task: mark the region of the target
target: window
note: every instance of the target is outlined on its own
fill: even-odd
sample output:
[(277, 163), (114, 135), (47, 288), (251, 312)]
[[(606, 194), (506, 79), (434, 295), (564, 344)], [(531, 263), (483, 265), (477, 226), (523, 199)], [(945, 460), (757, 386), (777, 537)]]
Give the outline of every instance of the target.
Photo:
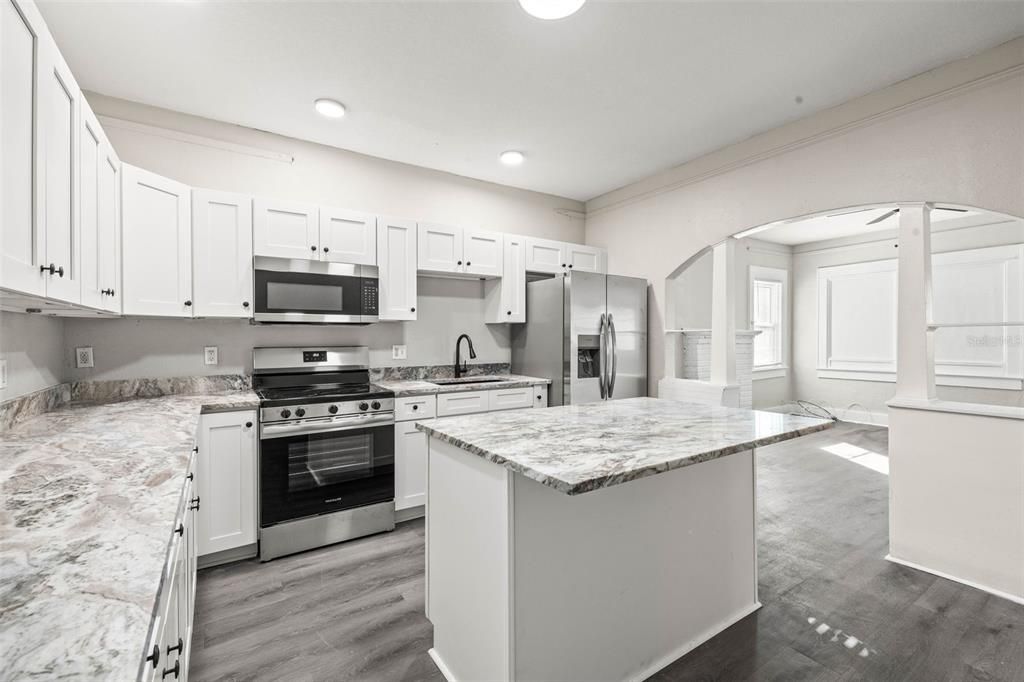
[(753, 338), (753, 371), (768, 372), (775, 369), (775, 375), (781, 376), (785, 368), (786, 347), (786, 290), (787, 272), (781, 269), (753, 266), (750, 269), (751, 290), (750, 295), (750, 312), (751, 328), (759, 333)]

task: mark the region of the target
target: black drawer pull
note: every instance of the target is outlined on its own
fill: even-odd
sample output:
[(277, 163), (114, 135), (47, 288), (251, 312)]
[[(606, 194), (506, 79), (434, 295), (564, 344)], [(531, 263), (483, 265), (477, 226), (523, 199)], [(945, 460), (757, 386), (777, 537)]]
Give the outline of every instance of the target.
[(184, 530), (183, 524), (179, 523), (179, 526), (173, 531), (176, 533), (180, 536), (183, 536)]
[(160, 657), (160, 649), (158, 644), (154, 644), (152, 652), (145, 660), (152, 662), (152, 666), (154, 669), (157, 667)]
[(164, 669), (162, 675), (162, 679), (173, 673), (175, 679), (179, 678), (180, 668), (180, 660), (176, 660), (173, 668), (168, 669)]
[(200, 496), (197, 496), (191, 500), (191, 504), (189, 507), (190, 510), (198, 510), (200, 507)]
[(167, 654), (170, 655), (173, 651), (177, 651), (180, 655), (183, 649), (183, 640), (179, 636), (177, 645), (173, 647), (168, 645), (167, 650)]

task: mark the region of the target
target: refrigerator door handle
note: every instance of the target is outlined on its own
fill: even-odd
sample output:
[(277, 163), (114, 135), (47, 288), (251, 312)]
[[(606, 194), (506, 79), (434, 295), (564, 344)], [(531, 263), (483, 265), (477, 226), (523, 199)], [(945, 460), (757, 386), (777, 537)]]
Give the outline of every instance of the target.
[(603, 401), (607, 397), (606, 386), (607, 343), (606, 342), (606, 316), (603, 312), (600, 317), (599, 335), (598, 374), (599, 382), (600, 396)]
[(615, 382), (617, 375), (617, 340), (613, 318), (610, 312), (607, 317), (608, 321), (608, 332), (610, 340), (610, 368), (607, 383), (607, 393), (609, 400), (613, 397)]

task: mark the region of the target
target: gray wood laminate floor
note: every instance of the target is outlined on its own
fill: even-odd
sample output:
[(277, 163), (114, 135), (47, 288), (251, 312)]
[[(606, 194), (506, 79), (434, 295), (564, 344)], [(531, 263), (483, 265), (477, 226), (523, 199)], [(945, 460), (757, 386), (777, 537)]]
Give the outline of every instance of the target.
[[(886, 465), (887, 433), (884, 429), (842, 423), (832, 430), (758, 450), (759, 564), (761, 609), (655, 675), (656, 681), (683, 680), (1024, 680), (1024, 607), (971, 588), (886, 561), (888, 476), (874, 469)], [(402, 523), (396, 531), (262, 564), (250, 561), (200, 572), (191, 675), (193, 680), (442, 680), (426, 653), (431, 643), (431, 626), (424, 616), (423, 522)]]

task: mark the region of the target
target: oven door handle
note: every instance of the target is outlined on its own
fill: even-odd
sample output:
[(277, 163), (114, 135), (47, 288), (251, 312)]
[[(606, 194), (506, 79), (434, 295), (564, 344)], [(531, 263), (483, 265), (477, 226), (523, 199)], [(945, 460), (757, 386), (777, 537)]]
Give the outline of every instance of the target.
[(299, 422), (276, 424), (261, 424), (260, 436), (261, 440), (326, 432), (351, 430), (372, 426), (394, 424), (394, 414), (366, 414), (362, 415), (337, 417)]

